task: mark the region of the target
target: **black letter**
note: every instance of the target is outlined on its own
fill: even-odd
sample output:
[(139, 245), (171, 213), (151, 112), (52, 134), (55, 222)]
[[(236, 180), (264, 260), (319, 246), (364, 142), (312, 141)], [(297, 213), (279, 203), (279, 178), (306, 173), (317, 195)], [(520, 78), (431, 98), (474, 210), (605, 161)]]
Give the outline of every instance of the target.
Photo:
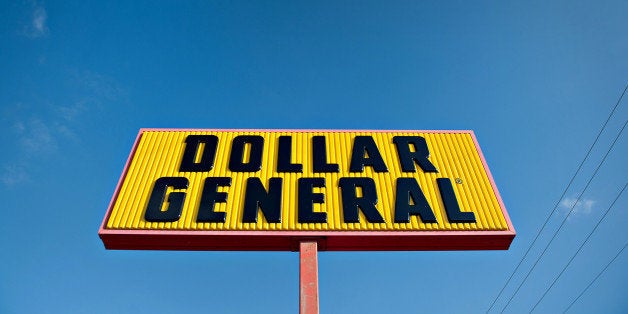
[[(388, 170), (384, 162), (372, 137), (370, 136), (355, 136), (351, 158), (350, 167), (350, 172), (362, 172), (365, 165), (372, 166), (376, 172), (387, 172)], [(369, 156), (365, 158), (365, 152)]]
[[(178, 172), (202, 172), (211, 170), (213, 168), (217, 145), (218, 143), (218, 137), (214, 135), (188, 135), (185, 141), (186, 145), (180, 167)], [(201, 143), (205, 144), (201, 158), (198, 164), (195, 161), (196, 157), (200, 142)]]
[(155, 182), (145, 213), (145, 220), (151, 222), (174, 222), (178, 220), (181, 215), (186, 194), (183, 192), (171, 192), (168, 197), (168, 206), (166, 210), (162, 212), (162, 206), (164, 202), (166, 192), (168, 187), (172, 187), (175, 189), (186, 189), (188, 186), (188, 179), (184, 177), (161, 177)]
[(450, 223), (465, 223), (467, 222), (472, 223), (476, 222), (475, 216), (473, 212), (461, 212), (458, 202), (451, 183), (450, 179), (446, 178), (439, 178), (436, 179), (444, 205), (447, 216)]
[[(426, 142), (424, 138), (419, 136), (394, 136), (393, 141), (396, 145), (397, 150), (402, 169), (405, 172), (414, 172), (415, 170), (414, 162), (418, 163), (421, 169), (425, 172), (430, 172), (439, 173), (435, 167), (428, 159), (430, 153)], [(410, 152), (409, 144), (413, 144), (416, 150), (415, 152)]]
[(223, 203), (227, 201), (227, 193), (223, 192), (218, 192), (217, 190), (219, 186), (231, 186), (231, 177), (207, 177), (205, 180), (201, 198), (198, 210), (196, 222), (213, 222), (224, 223), (226, 220), (226, 212), (215, 212), (214, 207), (217, 202)]
[[(264, 140), (262, 136), (254, 135), (241, 135), (234, 138), (232, 144), (232, 149), (229, 164), (229, 170), (236, 172), (255, 172), (260, 170), (261, 168), (263, 149)], [(246, 144), (250, 144), (249, 162), (245, 163), (243, 162), (244, 156), (244, 149)]]
[(281, 223), (281, 208), (282, 178), (270, 178), (268, 192), (266, 191), (259, 178), (254, 177), (247, 179), (247, 181), (243, 213), (243, 223), (250, 223), (257, 222), (257, 213), (259, 207), (268, 223)]
[[(340, 178), (339, 185), (341, 189), (344, 220), (345, 223), (354, 223), (359, 222), (359, 217), (358, 210), (361, 209), (365, 216), (367, 221), (381, 223), (385, 222), (375, 206), (378, 200), (374, 181), (370, 178)], [(358, 186), (362, 189), (363, 194), (362, 198), (357, 196), (356, 189)]]
[[(408, 223), (410, 220), (410, 215), (418, 215), (423, 223), (436, 223), (437, 221), (435, 216), (416, 179), (412, 178), (397, 178), (395, 209), (395, 223)], [(413, 205), (409, 204), (412, 199)]]
[(315, 187), (325, 187), (325, 178), (299, 178), (298, 183), (298, 223), (327, 223), (327, 214), (323, 212), (313, 212), (313, 203), (324, 203), (324, 194), (320, 193), (313, 193), (312, 188)]
[(339, 168), (338, 164), (328, 164), (326, 159), (327, 159), (325, 136), (312, 136), (313, 150), (313, 172), (317, 173), (326, 172), (339, 172)]
[(302, 164), (291, 164), (291, 156), (292, 136), (280, 136), (279, 139), (278, 149), (277, 172), (302, 172)]

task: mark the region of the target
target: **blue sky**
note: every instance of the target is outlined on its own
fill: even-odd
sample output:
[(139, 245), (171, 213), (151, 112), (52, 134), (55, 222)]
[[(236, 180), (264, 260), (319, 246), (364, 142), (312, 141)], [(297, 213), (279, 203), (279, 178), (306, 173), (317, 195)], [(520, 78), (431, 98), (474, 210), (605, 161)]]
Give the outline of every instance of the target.
[[(361, 1), (171, 2), (1, 1), (0, 8), (0, 116), (1, 125), (0, 186), (4, 222), (0, 228), (3, 262), (0, 271), (0, 313), (180, 313), (200, 311), (222, 313), (295, 313), (298, 309), (298, 253), (289, 252), (214, 252), (106, 251), (96, 234), (139, 128), (156, 128), (459, 129), (474, 129), (518, 234), (509, 251), (431, 252), (319, 252), (320, 301), (321, 313), (485, 313), (550, 212), (628, 82), (628, 4), (624, 1), (445, 1)], [(622, 134), (553, 244), (505, 312), (529, 312), (625, 184), (628, 172), (626, 134)], [(536, 310), (549, 313), (563, 311), (628, 240), (627, 195), (622, 195), (585, 247)], [(500, 311), (571, 207), (628, 116), (628, 99), (624, 98), (554, 217), (493, 310)], [(627, 313), (628, 253), (624, 251), (569, 311), (575, 313)]]

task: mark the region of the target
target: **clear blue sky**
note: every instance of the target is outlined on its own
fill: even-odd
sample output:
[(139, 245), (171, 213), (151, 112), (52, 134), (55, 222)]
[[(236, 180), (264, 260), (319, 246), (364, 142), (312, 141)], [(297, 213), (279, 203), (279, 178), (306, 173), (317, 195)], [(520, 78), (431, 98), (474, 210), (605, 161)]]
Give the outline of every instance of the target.
[[(138, 131), (148, 127), (219, 128), (474, 129), (518, 234), (509, 251), (433, 252), (323, 252), (319, 254), (321, 313), (482, 313), (488, 308), (556, 202), (628, 81), (628, 2), (624, 1), (392, 1), (322, 1), (310, 3), (295, 1), (102, 2), (74, 1), (2, 1), (0, 5), (0, 146), (1, 228), (0, 313), (295, 313), (298, 309), (298, 253), (289, 252), (106, 251), (96, 234)], [(515, 313), (529, 311), (624, 185), (628, 176), (627, 134), (622, 135), (551, 248), (506, 310)], [(628, 240), (628, 198), (624, 193), (571, 266), (539, 306), (538, 312), (561, 312)], [(628, 313), (628, 254), (626, 250), (571, 309), (575, 313)], [(628, 99), (624, 99), (550, 224), (548, 231), (554, 231), (628, 116)], [(495, 306), (499, 311), (543, 247), (538, 244)], [(539, 244), (545, 244), (551, 233), (545, 232)]]

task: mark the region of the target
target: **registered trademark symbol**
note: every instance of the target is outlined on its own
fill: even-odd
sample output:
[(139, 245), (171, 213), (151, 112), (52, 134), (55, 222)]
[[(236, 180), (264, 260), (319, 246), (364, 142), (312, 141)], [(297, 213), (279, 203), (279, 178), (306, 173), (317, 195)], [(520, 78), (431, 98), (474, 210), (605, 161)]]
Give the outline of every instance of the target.
[(455, 181), (457, 184), (462, 184), (463, 182), (463, 180), (459, 178), (456, 178)]

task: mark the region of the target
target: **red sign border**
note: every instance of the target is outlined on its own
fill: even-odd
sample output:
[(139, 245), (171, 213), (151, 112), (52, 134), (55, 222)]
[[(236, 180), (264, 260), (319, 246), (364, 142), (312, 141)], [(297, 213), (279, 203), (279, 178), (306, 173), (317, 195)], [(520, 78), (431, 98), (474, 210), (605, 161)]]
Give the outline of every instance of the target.
[[(316, 240), (320, 251), (431, 251), (454, 250), (503, 250), (508, 249), (516, 233), (474, 133), (470, 130), (333, 130), (247, 129), (174, 129), (142, 128), (139, 132), (121, 175), (98, 233), (107, 249), (137, 250), (242, 251), (298, 251), (300, 242), (306, 240)], [(168, 131), (254, 132), (364, 132), (381, 133), (404, 132), (447, 133), (470, 133), (508, 226), (508, 230), (500, 231), (200, 231), (107, 229), (106, 225), (110, 216), (131, 162), (135, 154), (143, 133), (150, 131)]]

